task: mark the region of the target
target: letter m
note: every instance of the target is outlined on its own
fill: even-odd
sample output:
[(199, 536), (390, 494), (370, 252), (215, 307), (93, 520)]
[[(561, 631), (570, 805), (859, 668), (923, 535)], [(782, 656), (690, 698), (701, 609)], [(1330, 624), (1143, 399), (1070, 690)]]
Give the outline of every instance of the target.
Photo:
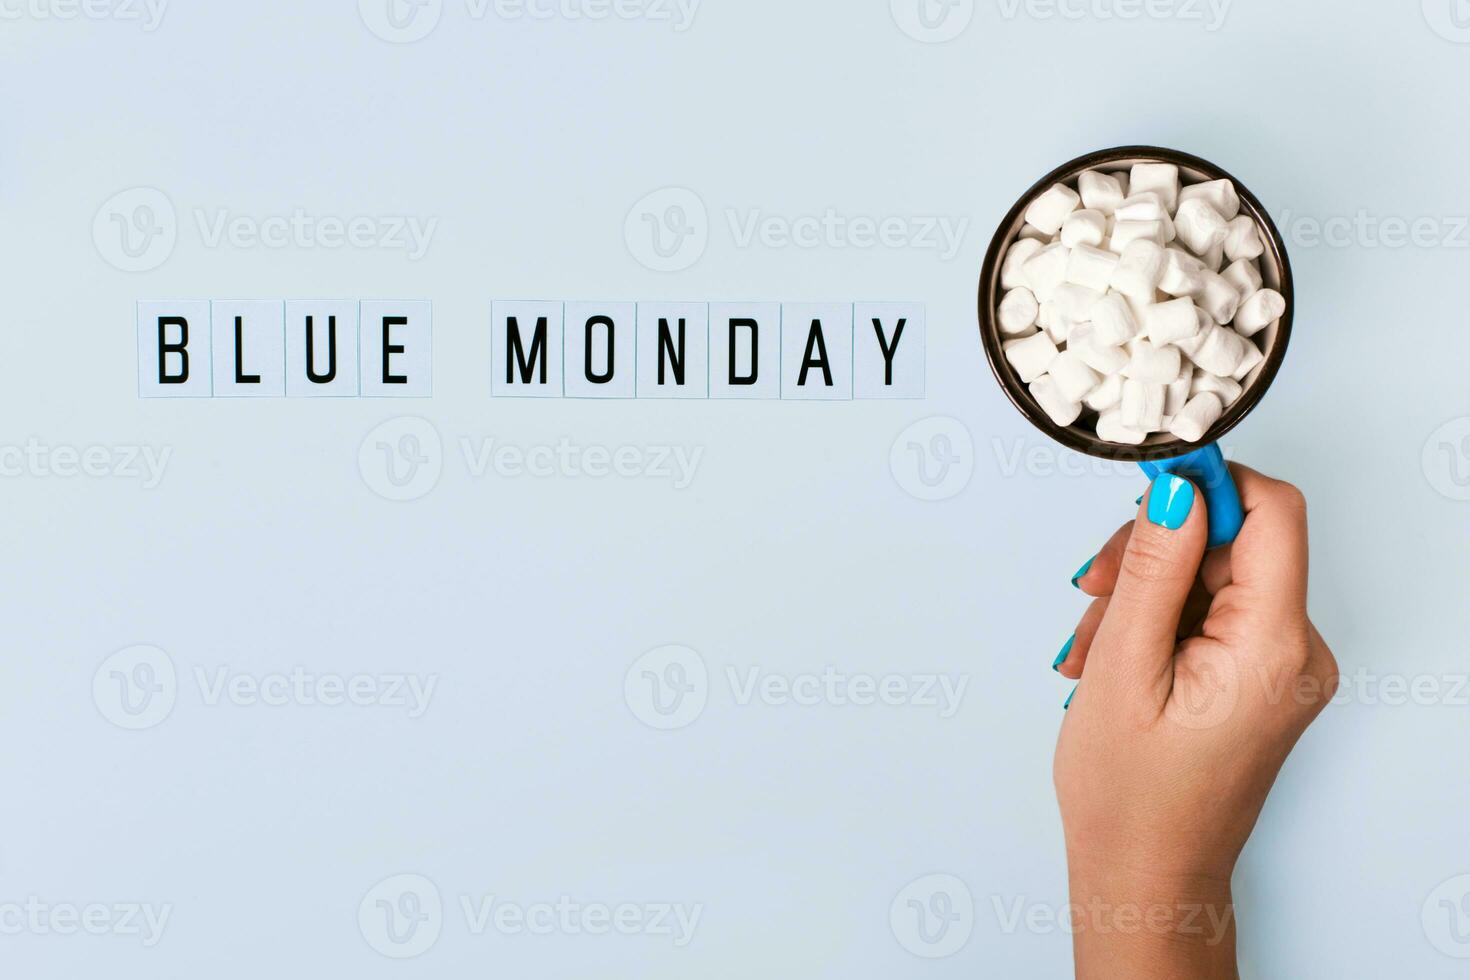
[[(507, 323), (506, 384), (516, 384), (515, 373), (519, 370), (521, 384), (547, 384), (547, 341), (548, 321), (546, 316), (538, 317), (534, 331), (529, 353), (525, 350), (517, 317), (509, 316)], [(532, 381), (533, 367), (537, 367), (539, 361), (539, 381)]]

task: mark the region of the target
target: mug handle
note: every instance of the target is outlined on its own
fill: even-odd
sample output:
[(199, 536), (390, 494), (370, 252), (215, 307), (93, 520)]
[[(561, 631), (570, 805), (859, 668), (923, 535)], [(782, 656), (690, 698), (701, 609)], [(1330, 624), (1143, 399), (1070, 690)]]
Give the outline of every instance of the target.
[(1203, 493), (1207, 508), (1208, 524), (1207, 547), (1214, 548), (1233, 542), (1241, 529), (1244, 519), (1242, 504), (1218, 443), (1213, 443), (1183, 456), (1171, 459), (1140, 462), (1140, 467), (1151, 480), (1163, 473), (1170, 473), (1189, 478)]

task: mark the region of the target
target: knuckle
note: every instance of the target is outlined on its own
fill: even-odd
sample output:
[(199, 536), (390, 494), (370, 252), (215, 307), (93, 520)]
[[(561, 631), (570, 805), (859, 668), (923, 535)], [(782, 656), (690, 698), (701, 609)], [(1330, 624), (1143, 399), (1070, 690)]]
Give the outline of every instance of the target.
[(1284, 512), (1294, 516), (1305, 517), (1307, 510), (1307, 502), (1305, 496), (1299, 488), (1293, 484), (1279, 480), (1275, 490), (1278, 505)]
[(1315, 663), (1315, 671), (1324, 684), (1330, 691), (1335, 692), (1340, 682), (1340, 669), (1334, 653), (1323, 643), (1318, 651)]

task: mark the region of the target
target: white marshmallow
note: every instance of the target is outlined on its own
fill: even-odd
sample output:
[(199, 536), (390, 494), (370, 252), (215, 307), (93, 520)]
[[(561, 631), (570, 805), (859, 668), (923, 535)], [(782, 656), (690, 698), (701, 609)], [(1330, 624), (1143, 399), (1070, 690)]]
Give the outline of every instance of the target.
[(1114, 213), (1118, 221), (1129, 220), (1133, 221), (1162, 220), (1170, 215), (1163, 203), (1161, 194), (1154, 192), (1136, 193), (1122, 202)]
[(1220, 274), (1240, 293), (1243, 302), (1263, 287), (1263, 279), (1255, 261), (1246, 259), (1238, 259), (1231, 264)]
[(1066, 341), (1070, 326), (1057, 312), (1054, 302), (1048, 301), (1039, 305), (1037, 324), (1040, 329), (1046, 333), (1055, 344), (1060, 344)]
[(1206, 200), (1197, 198), (1180, 203), (1175, 219), (1179, 240), (1197, 255), (1206, 254), (1216, 245), (1224, 241), (1229, 233), (1229, 224)]
[(1049, 235), (1034, 227), (1028, 224), (1023, 225), (1017, 236), (1018, 241), (1023, 240), (1032, 240), (1044, 245), (1050, 243), (1054, 236)]
[(1026, 284), (1023, 271), (1024, 264), (1044, 247), (1043, 243), (1033, 238), (1022, 237), (1011, 245), (1007, 252), (1001, 268), (1001, 287), (1007, 291)]
[(1123, 423), (1121, 412), (1118, 410), (1100, 411), (1096, 427), (1098, 437), (1106, 442), (1128, 445), (1141, 445), (1147, 437), (1147, 432), (1129, 427)]
[(1069, 426), (1080, 417), (1082, 409), (1080, 402), (1068, 399), (1060, 390), (1054, 378), (1049, 375), (1043, 375), (1029, 385), (1030, 392), (1049, 417), (1059, 426)]
[(1115, 293), (1108, 293), (1091, 310), (1091, 321), (1094, 328), (1092, 344), (1097, 347), (1114, 347), (1132, 340), (1140, 331), (1131, 309), (1123, 297)]
[(1164, 412), (1166, 419), (1175, 415), (1186, 405), (1191, 393), (1192, 380), (1194, 369), (1189, 362), (1181, 360), (1181, 369), (1175, 380), (1166, 385), (1165, 402)]
[(1196, 299), (1197, 305), (1203, 309), (1218, 323), (1228, 323), (1234, 318), (1241, 299), (1239, 292), (1220, 274), (1206, 270), (1202, 273), (1203, 285)]
[(1130, 194), (1130, 173), (1127, 171), (1117, 171), (1110, 175), (1118, 182), (1123, 198), (1126, 199)]
[(1049, 367), (1048, 372), (1058, 390), (1068, 401), (1079, 402), (1102, 381), (1102, 376), (1087, 365), (1081, 355), (1073, 351), (1069, 349), (1058, 354)]
[(1139, 240), (1148, 240), (1163, 246), (1165, 239), (1163, 222), (1156, 220), (1136, 221), (1118, 220), (1109, 239), (1109, 248), (1121, 255), (1130, 243)]
[(1144, 332), (1142, 326), (1144, 322), (1148, 308), (1161, 299), (1156, 291), (1152, 296), (1145, 298), (1141, 297), (1137, 298), (1121, 293), (1133, 316), (1135, 322), (1138, 326), (1138, 332), (1135, 336), (1135, 340), (1142, 338)]
[(1174, 435), (1187, 442), (1198, 442), (1202, 440), (1206, 431), (1223, 415), (1224, 407), (1218, 396), (1212, 393), (1206, 392), (1192, 397), (1187, 404), (1174, 418), (1168, 430)]
[(1117, 375), (1109, 375), (1084, 398), (1084, 405), (1093, 411), (1102, 412), (1116, 408), (1121, 402), (1124, 379)]
[(1100, 212), (1105, 215), (1111, 215), (1119, 204), (1125, 199), (1124, 190), (1115, 176), (1093, 171), (1085, 171), (1079, 177), (1079, 187), (1081, 200), (1084, 208)]
[(1177, 347), (1169, 346), (1158, 346), (1148, 341), (1140, 341), (1133, 350), (1129, 363), (1121, 372), (1125, 378), (1143, 383), (1165, 385), (1174, 382), (1179, 376), (1181, 369), (1181, 353)]
[(1242, 381), (1264, 360), (1264, 356), (1260, 349), (1251, 341), (1245, 340), (1245, 355), (1231, 375), (1233, 380)]
[(1173, 342), (1174, 346), (1178, 347), (1185, 356), (1192, 359), (1198, 349), (1203, 343), (1210, 329), (1217, 325), (1210, 315), (1196, 306), (1195, 312), (1198, 323), (1198, 332), (1192, 337), (1179, 339)]
[(1080, 202), (1080, 196), (1068, 186), (1059, 183), (1054, 184), (1034, 200), (1025, 212), (1025, 222), (1050, 236), (1058, 233), (1067, 217), (1075, 210)]
[(1039, 306), (1033, 294), (1024, 287), (1018, 287), (1006, 293), (999, 305), (997, 319), (1002, 333), (1011, 336), (1017, 336), (1028, 332), (1036, 323)]
[(1075, 211), (1067, 217), (1060, 231), (1060, 241), (1068, 247), (1075, 249), (1078, 245), (1100, 246), (1106, 236), (1107, 218), (1101, 211), (1089, 209)]
[[(1088, 366), (1108, 377), (1118, 375), (1130, 361), (1130, 355), (1121, 347), (1099, 347), (1092, 343), (1084, 342), (1069, 343), (1068, 350), (1075, 349)], [(1073, 337), (1077, 336), (1077, 331), (1073, 330)]]
[(1069, 328), (1071, 324), (1091, 319), (1091, 311), (1104, 295), (1102, 291), (1068, 282), (1058, 287), (1051, 298), (1057, 315)]
[(1176, 165), (1164, 163), (1139, 163), (1131, 168), (1128, 192), (1131, 196), (1150, 191), (1158, 192), (1166, 209), (1172, 213), (1178, 206), (1180, 189), (1179, 184), (1179, 171)]
[(1002, 344), (1006, 358), (1024, 382), (1029, 383), (1044, 375), (1059, 351), (1047, 333), (1041, 332), (1022, 339), (1007, 341)]
[(1206, 201), (1227, 221), (1233, 219), (1239, 214), (1240, 202), (1238, 194), (1232, 182), (1227, 179), (1220, 179), (1185, 186), (1181, 189), (1179, 199), (1181, 209), (1186, 200), (1201, 199)]
[(1239, 383), (1230, 378), (1222, 378), (1201, 370), (1196, 369), (1191, 380), (1190, 395), (1194, 396), (1203, 392), (1210, 392), (1216, 394), (1226, 406), (1230, 405), (1242, 394), (1243, 388)]
[(1194, 296), (1203, 286), (1202, 273), (1204, 269), (1203, 263), (1194, 256), (1180, 249), (1171, 246), (1165, 250), (1163, 270), (1157, 287), (1163, 292), (1173, 297)]
[(1235, 329), (1244, 336), (1251, 337), (1282, 316), (1285, 312), (1286, 304), (1284, 297), (1275, 290), (1267, 288), (1259, 290), (1250, 296), (1239, 307), (1234, 322)]
[(1215, 272), (1220, 272), (1224, 264), (1225, 254), (1225, 243), (1221, 242), (1199, 257), (1200, 261), (1207, 270)]
[(1131, 299), (1146, 303), (1151, 302), (1163, 271), (1164, 258), (1162, 246), (1153, 240), (1139, 240), (1131, 243), (1123, 249), (1120, 260), (1110, 280), (1111, 287)]
[(1175, 225), (1172, 217), (1163, 204), (1160, 195), (1156, 192), (1147, 192), (1128, 197), (1115, 213), (1116, 221), (1159, 221), (1162, 226), (1161, 243), (1166, 244), (1173, 241), (1176, 237)]
[(1119, 257), (1113, 253), (1085, 244), (1073, 248), (1069, 256), (1065, 277), (1067, 282), (1091, 288), (1101, 292), (1107, 290), (1112, 273), (1119, 261)]
[(1156, 345), (1171, 344), (1195, 337), (1200, 332), (1200, 324), (1193, 302), (1188, 298), (1180, 298), (1150, 306), (1145, 313), (1144, 327), (1150, 341)]
[(1166, 245), (1178, 236), (1175, 230), (1175, 219), (1164, 206), (1157, 191), (1145, 191), (1144, 194), (1136, 194), (1124, 201), (1117, 211), (1117, 220), (1133, 222), (1157, 222), (1163, 225), (1163, 235), (1161, 235), (1160, 244)]
[(1054, 292), (1064, 281), (1070, 253), (1069, 249), (1059, 244), (1049, 244), (1042, 248), (1021, 267), (1026, 284), (1041, 304), (1050, 301)]
[(1224, 243), (1225, 255), (1232, 260), (1259, 258), (1265, 250), (1255, 222), (1248, 215), (1240, 215), (1228, 223), (1228, 233)]
[(1245, 349), (1250, 343), (1230, 329), (1220, 326), (1213, 326), (1203, 334), (1203, 340), (1190, 357), (1199, 368), (1221, 377), (1231, 377), (1238, 366), (1247, 356)]
[(1164, 385), (1144, 383), (1136, 380), (1124, 380), (1119, 412), (1121, 423), (1128, 428), (1145, 432), (1153, 432), (1161, 429), (1165, 391)]

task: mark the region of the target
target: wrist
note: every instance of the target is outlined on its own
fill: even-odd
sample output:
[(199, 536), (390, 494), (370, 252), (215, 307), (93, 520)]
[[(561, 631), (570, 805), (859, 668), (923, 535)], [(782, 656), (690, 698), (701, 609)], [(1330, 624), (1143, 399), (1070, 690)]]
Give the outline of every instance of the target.
[(1069, 889), (1072, 908), (1077, 975), (1081, 979), (1126, 976), (1140, 980), (1189, 976), (1203, 980), (1235, 977), (1235, 916), (1229, 874), (1167, 871), (1092, 861), (1069, 855)]

